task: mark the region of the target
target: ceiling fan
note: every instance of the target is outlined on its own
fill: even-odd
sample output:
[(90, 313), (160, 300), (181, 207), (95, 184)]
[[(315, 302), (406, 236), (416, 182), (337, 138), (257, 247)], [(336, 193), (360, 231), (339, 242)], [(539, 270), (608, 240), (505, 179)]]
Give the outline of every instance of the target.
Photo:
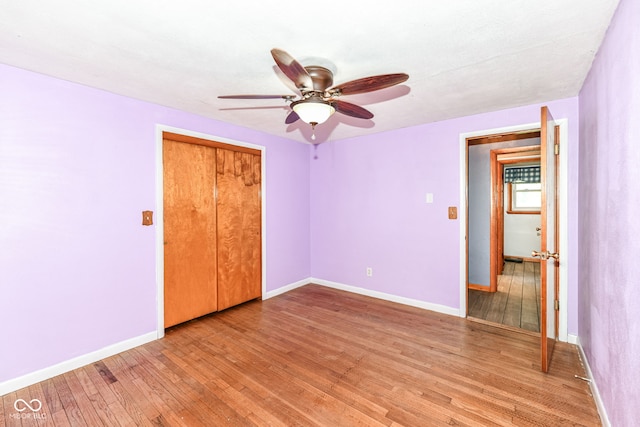
[[(312, 129), (317, 125), (326, 121), (333, 113), (338, 112), (353, 117), (363, 119), (371, 119), (375, 115), (366, 109), (357, 105), (338, 99), (342, 96), (366, 93), (397, 85), (407, 80), (409, 76), (404, 73), (378, 75), (358, 79), (333, 87), (333, 72), (326, 67), (315, 65), (303, 66), (288, 53), (280, 49), (274, 48), (271, 53), (278, 67), (295, 85), (300, 94), (296, 95), (227, 95), (217, 97), (224, 99), (272, 99), (281, 98), (290, 103), (292, 110), (285, 119), (285, 124), (291, 124), (300, 119), (311, 125)], [(314, 133), (311, 139), (315, 139)]]

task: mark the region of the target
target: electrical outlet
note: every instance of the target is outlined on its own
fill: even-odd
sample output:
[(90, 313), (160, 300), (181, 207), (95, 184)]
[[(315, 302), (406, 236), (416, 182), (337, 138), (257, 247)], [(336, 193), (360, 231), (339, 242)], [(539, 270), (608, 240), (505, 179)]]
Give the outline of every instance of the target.
[(372, 269), (371, 267), (367, 267), (366, 271), (366, 275), (369, 277), (372, 277), (373, 273)]

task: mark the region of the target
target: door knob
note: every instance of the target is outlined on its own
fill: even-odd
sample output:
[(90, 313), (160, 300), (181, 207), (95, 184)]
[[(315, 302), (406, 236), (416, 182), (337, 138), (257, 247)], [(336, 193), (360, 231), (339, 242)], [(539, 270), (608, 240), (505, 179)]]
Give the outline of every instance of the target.
[(535, 257), (540, 257), (540, 259), (545, 260), (552, 258), (559, 260), (559, 254), (557, 253), (552, 253), (548, 251), (540, 252), (534, 250), (533, 252), (532, 250), (532, 256)]
[(536, 231), (541, 231), (541, 227), (536, 227)]
[(538, 257), (542, 259), (542, 260), (546, 260), (548, 257), (547, 252), (539, 252), (534, 250), (533, 252), (532, 250), (532, 257)]

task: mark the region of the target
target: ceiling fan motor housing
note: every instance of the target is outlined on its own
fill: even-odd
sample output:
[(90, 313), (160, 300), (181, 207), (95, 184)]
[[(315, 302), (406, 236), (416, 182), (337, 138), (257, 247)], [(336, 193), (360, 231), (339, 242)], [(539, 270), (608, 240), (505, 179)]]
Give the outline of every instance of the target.
[(327, 89), (333, 85), (333, 73), (328, 69), (324, 67), (313, 65), (315, 66), (308, 66), (304, 67), (307, 71), (313, 82), (313, 90), (318, 91), (324, 93)]

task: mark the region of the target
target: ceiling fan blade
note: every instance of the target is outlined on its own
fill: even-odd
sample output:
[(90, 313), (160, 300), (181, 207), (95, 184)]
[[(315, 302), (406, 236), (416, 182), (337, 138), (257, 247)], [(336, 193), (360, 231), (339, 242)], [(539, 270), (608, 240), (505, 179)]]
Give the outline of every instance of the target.
[(354, 104), (340, 100), (335, 100), (330, 102), (336, 110), (338, 112), (352, 117), (364, 119), (370, 119), (374, 117), (373, 113), (372, 113), (364, 108)]
[(250, 95), (230, 95), (218, 96), (218, 98), (223, 99), (281, 99), (290, 100), (296, 97), (293, 95), (254, 95), (248, 94)]
[(300, 119), (299, 115), (294, 111), (291, 111), (289, 115), (287, 116), (285, 120), (285, 124), (291, 124), (295, 122)]
[(286, 51), (275, 48), (270, 51), (279, 68), (289, 79), (293, 81), (298, 89), (313, 89), (313, 80), (304, 67), (290, 55)]
[(348, 95), (357, 94), (374, 91), (393, 86), (405, 81), (410, 77), (404, 73), (397, 73), (395, 74), (387, 74), (367, 77), (351, 81), (329, 89), (329, 92), (344, 95)]

